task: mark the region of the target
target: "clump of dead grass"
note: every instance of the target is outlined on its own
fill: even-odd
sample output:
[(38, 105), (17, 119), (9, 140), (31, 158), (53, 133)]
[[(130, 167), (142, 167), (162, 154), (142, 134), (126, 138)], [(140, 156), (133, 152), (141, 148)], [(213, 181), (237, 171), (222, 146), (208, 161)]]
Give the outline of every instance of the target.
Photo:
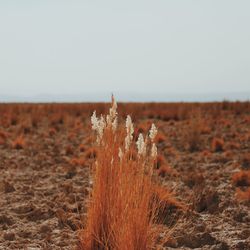
[(218, 138), (217, 137), (213, 138), (213, 139), (211, 143), (211, 150), (214, 152), (220, 152), (224, 150), (224, 140), (222, 138)]
[[(88, 205), (86, 222), (84, 230), (80, 232), (81, 249), (90, 250), (143, 250), (152, 249), (158, 237), (158, 231), (155, 225), (160, 206), (160, 202), (159, 195), (155, 195), (155, 188), (152, 180), (153, 174), (153, 167), (157, 154), (157, 150), (155, 142), (157, 131), (156, 127), (152, 125), (149, 135), (145, 137), (140, 133), (136, 142), (133, 137), (134, 129), (130, 116), (127, 116), (126, 123), (126, 127), (119, 127), (117, 119), (116, 102), (112, 98), (112, 107), (109, 113), (106, 117), (97, 118), (94, 113), (91, 119), (92, 123), (92, 128), (97, 132), (96, 161), (93, 170), (93, 188)], [(137, 146), (137, 155), (133, 152)]]
[(25, 140), (23, 135), (19, 135), (12, 143), (12, 148), (14, 149), (19, 149), (17, 150), (22, 149), (25, 147)]
[(246, 171), (242, 170), (244, 171), (240, 171), (236, 173), (232, 176), (232, 180), (235, 186), (239, 186), (243, 187), (246, 186), (250, 186), (250, 170), (244, 170)]
[(243, 201), (250, 202), (250, 187), (249, 187), (244, 190), (242, 190), (239, 188), (236, 189), (236, 197), (239, 201)]
[(0, 130), (0, 145), (2, 145), (6, 144), (8, 136), (6, 132)]
[(201, 118), (199, 113), (195, 114), (192, 114), (193, 117), (192, 118), (189, 125), (188, 124), (188, 128), (185, 134), (185, 139), (187, 143), (188, 149), (191, 152), (199, 151), (201, 149), (202, 143), (202, 136), (201, 138), (202, 132), (202, 127)]

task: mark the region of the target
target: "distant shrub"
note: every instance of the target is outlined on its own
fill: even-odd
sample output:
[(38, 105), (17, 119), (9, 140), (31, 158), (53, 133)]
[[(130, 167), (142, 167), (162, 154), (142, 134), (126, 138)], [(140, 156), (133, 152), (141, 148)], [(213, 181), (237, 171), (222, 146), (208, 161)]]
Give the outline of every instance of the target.
[(78, 158), (74, 157), (76, 158), (72, 158), (70, 161), (70, 164), (73, 166), (85, 166), (86, 161), (85, 158), (82, 157)]
[(250, 202), (250, 187), (246, 188), (248, 189), (242, 190), (239, 188), (236, 189), (236, 195), (237, 199), (241, 201), (245, 201)]
[(97, 156), (98, 152), (96, 148), (97, 147), (90, 147), (85, 153), (85, 157), (88, 159), (95, 159)]
[(166, 142), (166, 137), (163, 132), (159, 131), (157, 135), (155, 140), (157, 144), (160, 144)]
[(173, 171), (169, 165), (164, 165), (160, 167), (158, 171), (158, 175), (162, 177), (165, 177), (166, 175), (170, 175), (174, 172)]
[(220, 152), (224, 150), (224, 140), (220, 138), (213, 138), (211, 144), (211, 150), (214, 152)]
[(10, 119), (10, 123), (13, 127), (14, 126), (18, 124), (18, 117), (16, 115), (12, 115)]
[(242, 168), (245, 169), (250, 169), (250, 153), (245, 153), (242, 158), (241, 160), (242, 164)]
[(233, 175), (232, 180), (234, 184), (234, 185), (239, 186), (250, 186), (250, 170), (246, 170), (248, 171), (242, 171), (238, 172)]
[[(202, 142), (201, 135), (201, 119), (199, 115), (198, 115), (195, 117), (191, 118), (190, 124), (189, 125), (186, 131), (185, 137), (186, 143), (187, 141), (189, 151), (192, 152), (197, 151), (201, 149)], [(194, 117), (194, 114), (193, 115)]]
[(25, 141), (23, 135), (21, 135), (17, 137), (12, 143), (12, 148), (17, 149), (23, 149), (25, 145)]
[(0, 131), (0, 145), (2, 145), (6, 144), (7, 138), (7, 133), (3, 131)]
[(235, 142), (231, 142), (227, 144), (227, 148), (231, 150), (238, 150), (242, 147), (241, 146), (239, 143)]
[(74, 152), (72, 146), (68, 145), (67, 145), (65, 150), (65, 154), (68, 155), (72, 155)]
[(80, 152), (85, 152), (86, 150), (86, 146), (84, 144), (80, 144), (79, 148)]
[(55, 128), (50, 128), (49, 130), (49, 134), (50, 136), (54, 136), (57, 132)]

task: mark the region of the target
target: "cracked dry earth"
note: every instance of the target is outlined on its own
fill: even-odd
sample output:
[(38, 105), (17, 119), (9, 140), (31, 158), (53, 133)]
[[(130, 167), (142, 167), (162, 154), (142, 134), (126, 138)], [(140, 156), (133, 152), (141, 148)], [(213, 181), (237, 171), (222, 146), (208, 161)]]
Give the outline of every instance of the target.
[[(27, 136), (26, 149), (15, 150), (8, 148), (1, 148), (0, 165), (1, 174), (0, 225), (1, 229), (0, 236), (0, 249), (73, 249), (77, 244), (77, 229), (81, 227), (81, 219), (88, 190), (88, 167), (72, 167), (69, 163), (69, 158), (65, 153), (65, 144), (67, 140), (63, 134), (44, 137), (43, 132), (37, 131), (35, 134)], [(72, 145), (83, 139), (80, 132)]]
[[(89, 167), (92, 161), (89, 151), (91, 147), (89, 121), (83, 119), (76, 127), (66, 122), (56, 125), (56, 129), (52, 131), (48, 121), (45, 117), (38, 127), (31, 127), (25, 135), (25, 145), (23, 149), (13, 149), (11, 144), (22, 125), (13, 125), (3, 129), (9, 136), (8, 141), (0, 146), (0, 249), (54, 249), (75, 249), (78, 243), (77, 232), (82, 226), (83, 217), (86, 212), (86, 203), (89, 193)], [(190, 120), (166, 121), (158, 119), (138, 118), (137, 125), (155, 122), (164, 139), (158, 141), (159, 154), (164, 157), (173, 171), (158, 177), (160, 182), (175, 192), (176, 196), (190, 208), (171, 223), (172, 236), (169, 241), (158, 249), (175, 249), (250, 250), (250, 206), (249, 201), (239, 201), (236, 196), (236, 188), (232, 181), (232, 175), (242, 169), (242, 156), (250, 151), (250, 119), (246, 119), (246, 115), (236, 115), (229, 113), (216, 122), (211, 116), (203, 121), (211, 129), (201, 134), (201, 145), (198, 150), (192, 152), (187, 149), (187, 132), (190, 128)], [(223, 138), (225, 143), (223, 150), (216, 152), (211, 151), (211, 139), (219, 135)], [(177, 216), (174, 211), (170, 211), (170, 218)], [(72, 159), (85, 159), (81, 163)], [(250, 169), (250, 165), (245, 164), (244, 168)], [(225, 119), (229, 122), (230, 126), (225, 125)]]

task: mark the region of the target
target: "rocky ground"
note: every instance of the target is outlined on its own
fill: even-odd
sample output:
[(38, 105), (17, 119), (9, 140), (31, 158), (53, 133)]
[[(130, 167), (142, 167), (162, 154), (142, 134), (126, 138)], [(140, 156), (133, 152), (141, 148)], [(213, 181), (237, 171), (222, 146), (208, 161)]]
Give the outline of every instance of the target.
[[(76, 249), (78, 242), (77, 231), (83, 227), (84, 215), (86, 211), (86, 202), (90, 191), (89, 176), (89, 168), (93, 162), (94, 150), (91, 145), (91, 132), (88, 118), (81, 119), (78, 117), (50, 122), (45, 116), (38, 125), (21, 122), (15, 122), (7, 125), (2, 123), (0, 129), (2, 139), (0, 149), (0, 249)], [(245, 250), (250, 249), (250, 217), (249, 200), (239, 199), (236, 194), (237, 188), (244, 191), (249, 185), (238, 185), (231, 180), (234, 174), (242, 170), (249, 171), (250, 163), (242, 160), (250, 151), (250, 117), (248, 113), (237, 115), (229, 112), (220, 117), (215, 117), (211, 115), (180, 120), (169, 120), (153, 117), (137, 119), (137, 123), (141, 130), (150, 122), (154, 121), (160, 132), (158, 140), (159, 154), (159, 167), (155, 172), (162, 184), (175, 192), (176, 197), (189, 208), (176, 218), (176, 212), (170, 212), (169, 220), (173, 219), (173, 223), (165, 223), (170, 226), (171, 234), (170, 240), (160, 247), (164, 249), (212, 249), (217, 250), (232, 249)], [(15, 143), (15, 139), (21, 130), (23, 136), (19, 146)], [(219, 142), (213, 142), (215, 138), (219, 138)]]

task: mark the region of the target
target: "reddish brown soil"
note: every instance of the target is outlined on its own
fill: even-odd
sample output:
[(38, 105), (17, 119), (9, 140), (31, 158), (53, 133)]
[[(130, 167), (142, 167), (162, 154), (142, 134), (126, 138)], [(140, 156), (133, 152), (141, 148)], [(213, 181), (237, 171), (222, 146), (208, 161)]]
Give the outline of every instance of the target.
[[(92, 133), (90, 129), (90, 115), (94, 109), (104, 112), (106, 105), (76, 105), (0, 105), (0, 240), (0, 249), (74, 249), (78, 244), (77, 232), (83, 225), (86, 203), (90, 189), (89, 178), (89, 168), (93, 161), (94, 150), (91, 149)], [(237, 172), (250, 169), (250, 164), (246, 156), (250, 151), (250, 103), (240, 104), (224, 104), (191, 105), (181, 104), (177, 106), (166, 104), (137, 105), (137, 104), (122, 105), (121, 114), (131, 113), (141, 130), (147, 126), (148, 122), (155, 122), (159, 129), (161, 136), (158, 144), (159, 152), (166, 160), (168, 167), (165, 172), (160, 171), (159, 181), (164, 185), (175, 192), (177, 198), (187, 205), (188, 210), (180, 214), (173, 210), (166, 211), (165, 227), (169, 226), (172, 232), (170, 240), (159, 249), (210, 249), (217, 250), (232, 249), (239, 250), (250, 249), (250, 201), (238, 199), (236, 195), (237, 188), (243, 191), (249, 187), (247, 182), (237, 187), (231, 177)], [(12, 144), (22, 133), (23, 139), (20, 146), (16, 147)], [(214, 137), (219, 140), (218, 145), (214, 141)]]

